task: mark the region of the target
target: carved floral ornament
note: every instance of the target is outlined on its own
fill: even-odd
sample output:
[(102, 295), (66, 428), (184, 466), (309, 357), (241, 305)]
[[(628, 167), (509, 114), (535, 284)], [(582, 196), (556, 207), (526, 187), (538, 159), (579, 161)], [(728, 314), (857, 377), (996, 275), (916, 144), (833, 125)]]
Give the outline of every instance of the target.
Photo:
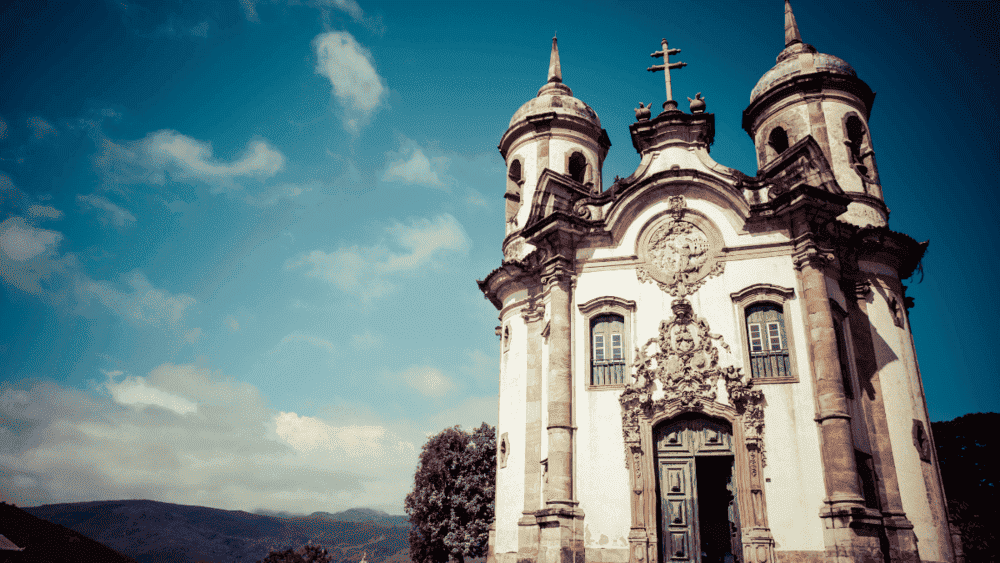
[(743, 423), (745, 440), (750, 441), (761, 441), (763, 432), (763, 392), (752, 388), (752, 379), (743, 373), (742, 368), (719, 365), (719, 345), (729, 352), (729, 348), (720, 335), (711, 333), (707, 320), (694, 316), (690, 302), (681, 298), (672, 304), (674, 316), (660, 323), (658, 335), (636, 350), (633, 382), (627, 386), (619, 399), (622, 410), (625, 447), (636, 455), (640, 447), (640, 418), (653, 419), (670, 401), (678, 401), (684, 411), (702, 411), (710, 402), (717, 401), (718, 381), (722, 380), (727, 396), (725, 400), (734, 408)]
[(656, 282), (663, 291), (677, 298), (682, 298), (697, 291), (708, 277), (720, 275), (724, 268), (724, 263), (718, 260), (721, 249), (721, 238), (714, 230), (708, 221), (686, 211), (686, 204), (683, 196), (671, 196), (668, 200), (668, 218), (651, 227), (642, 237), (639, 244), (639, 255), (643, 265), (636, 268), (637, 278), (642, 282)]

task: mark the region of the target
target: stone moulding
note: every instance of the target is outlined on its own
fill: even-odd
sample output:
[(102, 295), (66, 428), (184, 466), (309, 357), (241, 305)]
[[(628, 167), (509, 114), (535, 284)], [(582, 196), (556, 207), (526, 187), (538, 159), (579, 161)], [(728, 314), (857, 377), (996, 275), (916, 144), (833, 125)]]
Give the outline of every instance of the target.
[[(672, 306), (673, 316), (661, 322), (658, 335), (636, 349), (633, 379), (620, 396), (626, 463), (631, 483), (631, 502), (630, 563), (658, 563), (656, 458), (652, 435), (654, 426), (684, 413), (696, 413), (728, 421), (733, 429), (738, 509), (744, 548), (744, 562), (759, 563), (774, 561), (774, 541), (767, 524), (762, 472), (765, 461), (763, 447), (763, 395), (741, 369), (733, 366), (720, 366), (718, 346), (729, 349), (721, 336), (711, 333), (707, 320), (694, 316), (691, 303), (684, 299), (676, 299)], [(726, 393), (722, 400), (717, 396), (721, 381)]]

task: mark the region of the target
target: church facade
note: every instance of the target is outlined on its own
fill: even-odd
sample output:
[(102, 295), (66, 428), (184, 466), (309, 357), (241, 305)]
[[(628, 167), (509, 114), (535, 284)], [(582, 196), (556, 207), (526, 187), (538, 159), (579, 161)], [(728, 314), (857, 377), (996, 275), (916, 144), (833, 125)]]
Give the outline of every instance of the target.
[(803, 43), (786, 1), (784, 49), (753, 90), (742, 124), (756, 146), (759, 173), (751, 178), (710, 158), (715, 122), (700, 96), (681, 112), (670, 93), (671, 50), (664, 40), (661, 53), (668, 99), (658, 116), (641, 106), (629, 131), (642, 160), (634, 173), (604, 188), (600, 170), (611, 143), (596, 114), (563, 83), (555, 38), (547, 83), (514, 114), (498, 148), (507, 164), (506, 223), (502, 264), (478, 285), (499, 311), (501, 344), (496, 515), (487, 558), (492, 563), (705, 563), (961, 561), (960, 542), (951, 532), (907, 312), (904, 280), (916, 269), (927, 245), (890, 229), (868, 123), (874, 94), (848, 63)]

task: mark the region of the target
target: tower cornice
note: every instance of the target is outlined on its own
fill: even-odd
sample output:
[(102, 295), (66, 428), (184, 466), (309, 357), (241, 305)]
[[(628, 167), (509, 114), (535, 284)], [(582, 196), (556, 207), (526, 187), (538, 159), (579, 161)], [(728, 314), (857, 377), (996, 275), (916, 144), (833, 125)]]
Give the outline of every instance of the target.
[(800, 94), (809, 95), (831, 90), (845, 92), (858, 99), (864, 112), (865, 121), (869, 118), (876, 94), (862, 79), (850, 75), (824, 71), (794, 76), (785, 79), (776, 86), (770, 88), (753, 100), (743, 112), (742, 128), (753, 138), (758, 125), (771, 109), (783, 100)]

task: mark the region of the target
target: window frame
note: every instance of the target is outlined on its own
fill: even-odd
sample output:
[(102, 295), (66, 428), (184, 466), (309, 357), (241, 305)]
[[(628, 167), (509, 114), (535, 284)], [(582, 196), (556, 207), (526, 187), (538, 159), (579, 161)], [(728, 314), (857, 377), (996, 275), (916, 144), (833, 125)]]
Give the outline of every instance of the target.
[[(637, 302), (613, 296), (600, 296), (577, 306), (583, 317), (583, 321), (580, 326), (586, 331), (586, 338), (577, 339), (585, 342), (585, 350), (581, 356), (586, 368), (578, 373), (587, 373), (584, 379), (587, 390), (621, 389), (631, 382), (632, 349), (635, 341), (634, 327), (635, 327), (634, 317)], [(625, 382), (618, 384), (591, 385), (592, 361), (594, 350), (594, 336), (591, 330), (591, 323), (594, 318), (605, 314), (612, 314), (621, 316), (623, 320), (622, 341), (621, 346), (622, 356), (625, 366)], [(607, 342), (604, 346), (613, 355), (613, 342)]]
[[(745, 374), (752, 375), (751, 371), (750, 350), (751, 346), (747, 324), (747, 308), (754, 305), (770, 303), (775, 305), (781, 310), (785, 331), (785, 342), (789, 356), (789, 377), (758, 377), (753, 379), (753, 384), (773, 384), (796, 383), (800, 380), (792, 321), (792, 305), (795, 295), (793, 289), (765, 283), (757, 283), (731, 294), (734, 305), (737, 323), (739, 327), (741, 353)], [(761, 323), (761, 343), (769, 339), (767, 323)]]

